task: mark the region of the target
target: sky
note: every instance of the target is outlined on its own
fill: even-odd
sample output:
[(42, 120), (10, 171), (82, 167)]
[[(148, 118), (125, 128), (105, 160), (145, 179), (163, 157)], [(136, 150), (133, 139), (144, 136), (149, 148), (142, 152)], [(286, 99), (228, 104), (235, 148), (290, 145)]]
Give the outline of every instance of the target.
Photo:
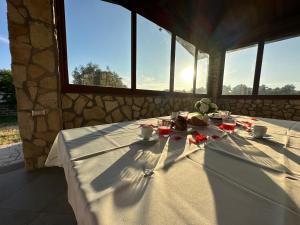
[(7, 10), (6, 1), (2, 0), (0, 0), (0, 69), (10, 69), (11, 67), (11, 58), (10, 54), (8, 36), (7, 17)]
[[(296, 37), (292, 38), (274, 42), (266, 43), (264, 47), (263, 61), (262, 65), (260, 83), (272, 88), (281, 87), (287, 84), (293, 84), (296, 88), (296, 90), (300, 90), (300, 37)], [(257, 45), (255, 45), (250, 47), (239, 50), (228, 51), (226, 54), (225, 61), (224, 75), (223, 84), (233, 86), (240, 84), (245, 84), (250, 87), (252, 87), (253, 83), (257, 50)]]
[[(75, 66), (82, 65), (92, 62), (97, 64), (104, 70), (108, 65), (111, 70), (121, 75), (128, 88), (130, 85), (131, 61), (130, 63), (131, 53), (131, 12), (120, 6), (97, 0), (93, 0), (85, 1), (83, 5), (81, 0), (65, 0), (65, 7), (67, 38), (68, 65), (69, 71), (69, 80), (72, 81), (71, 72), (74, 70)], [(169, 88), (171, 41), (171, 34), (162, 28), (150, 21), (138, 15), (137, 18), (137, 89), (168, 90)], [(178, 84), (178, 90), (184, 89), (191, 90), (193, 81), (193, 57), (182, 46), (177, 44), (176, 47), (177, 52), (175, 66), (175, 88)], [(206, 86), (201, 83), (207, 79), (199, 79), (199, 86)]]
[[(98, 64), (102, 70), (108, 67), (122, 77), (125, 84), (130, 88), (131, 60), (131, 12), (117, 5), (97, 0), (65, 0), (65, 6), (68, 62), (69, 76), (76, 66), (84, 65), (90, 62)], [(143, 89), (164, 90), (169, 89), (170, 60), (171, 38), (169, 33), (155, 24), (138, 15), (137, 20), (137, 88)], [(261, 83), (273, 88), (283, 86), (287, 84), (294, 84), (297, 90), (300, 90), (300, 37), (266, 44), (264, 54), (261, 75)], [(224, 74), (224, 84), (234, 86), (242, 83), (252, 87), (254, 75), (257, 45), (245, 49), (227, 52), (226, 56)], [(180, 44), (176, 43), (175, 74), (174, 90), (192, 89), (193, 58)], [(7, 10), (6, 1), (0, 0), (0, 69), (4, 68), (9, 69), (11, 62), (9, 47), (7, 23)], [(205, 87), (207, 78), (208, 59), (198, 60), (198, 68), (202, 68), (197, 71), (197, 87)]]

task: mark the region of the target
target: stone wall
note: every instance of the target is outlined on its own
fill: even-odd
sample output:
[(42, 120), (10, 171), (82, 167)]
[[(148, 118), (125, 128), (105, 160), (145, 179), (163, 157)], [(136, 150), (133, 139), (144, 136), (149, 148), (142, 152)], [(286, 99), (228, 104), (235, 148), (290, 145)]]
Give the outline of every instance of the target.
[[(58, 132), (62, 127), (60, 107), (60, 100), (58, 82), (59, 78), (58, 73), (57, 46), (54, 29), (52, 0), (7, 0), (8, 12), (8, 22), (10, 47), (12, 58), (12, 71), (14, 82), (16, 88), (17, 104), (18, 120), (24, 151), (25, 165), (28, 170), (43, 167), (46, 158), (54, 139)], [(44, 110), (45, 115), (34, 117), (32, 115), (32, 110)]]
[(174, 97), (126, 96), (114, 96), (94, 94), (87, 94), (67, 93), (62, 95), (63, 124), (65, 129), (77, 127), (86, 126), (123, 121), (170, 115), (171, 111), (185, 110), (192, 111), (194, 102), (199, 99), (190, 97)]
[(221, 109), (228, 110), (232, 112), (233, 114), (237, 114), (255, 116), (271, 118), (280, 119), (293, 120), (300, 121), (300, 100), (293, 100), (277, 99), (273, 100), (269, 99), (242, 99), (244, 98), (236, 99), (223, 99), (219, 98), (217, 103)]

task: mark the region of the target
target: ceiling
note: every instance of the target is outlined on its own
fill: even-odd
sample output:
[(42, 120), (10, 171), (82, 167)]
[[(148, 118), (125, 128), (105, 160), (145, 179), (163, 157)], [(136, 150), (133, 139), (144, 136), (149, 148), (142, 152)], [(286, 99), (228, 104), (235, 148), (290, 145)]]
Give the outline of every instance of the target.
[(107, 0), (121, 5), (151, 20), (161, 26), (173, 32), (196, 45), (201, 49), (206, 50), (214, 46), (225, 48), (230, 48), (248, 44), (262, 39), (292, 34), (300, 32), (300, 0), (162, 0), (158, 1), (154, 0)]

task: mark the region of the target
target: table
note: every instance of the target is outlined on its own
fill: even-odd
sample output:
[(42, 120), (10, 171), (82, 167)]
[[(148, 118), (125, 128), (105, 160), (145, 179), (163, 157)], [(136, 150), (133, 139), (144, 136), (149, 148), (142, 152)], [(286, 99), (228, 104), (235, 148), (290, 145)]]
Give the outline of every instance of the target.
[[(252, 139), (247, 132), (240, 130), (233, 134), (224, 135), (222, 131), (215, 126), (201, 127), (195, 128), (201, 133), (207, 135), (217, 135), (221, 138), (197, 145), (188, 143), (190, 135), (183, 133), (174, 133), (168, 137), (160, 137), (158, 142), (147, 142), (139, 140), (140, 124), (147, 123), (156, 124), (157, 119), (152, 119), (118, 123), (64, 130), (58, 134), (47, 159), (46, 166), (58, 166), (63, 167), (68, 185), (68, 199), (74, 211), (78, 224), (83, 225), (110, 224), (141, 224), (145, 225), (156, 224), (190, 224), (235, 225), (260, 224), (264, 225), (295, 224), (300, 224), (300, 122), (260, 118), (255, 123), (268, 126), (268, 134), (274, 138), (267, 140)], [(248, 117), (239, 116), (234, 116), (237, 120), (254, 122)], [(151, 175), (146, 171), (154, 171)]]

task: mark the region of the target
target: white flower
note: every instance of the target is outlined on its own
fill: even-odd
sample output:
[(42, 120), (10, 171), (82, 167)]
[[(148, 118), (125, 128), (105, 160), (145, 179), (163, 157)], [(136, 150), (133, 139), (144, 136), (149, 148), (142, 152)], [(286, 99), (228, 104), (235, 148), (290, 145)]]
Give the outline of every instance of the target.
[(215, 103), (210, 103), (210, 108), (212, 108), (215, 112), (218, 108), (218, 107)]
[(209, 105), (205, 103), (201, 102), (201, 104), (199, 108), (199, 111), (203, 113), (207, 113), (209, 109)]
[(203, 103), (210, 104), (211, 102), (212, 101), (208, 98), (202, 98), (200, 101)]

